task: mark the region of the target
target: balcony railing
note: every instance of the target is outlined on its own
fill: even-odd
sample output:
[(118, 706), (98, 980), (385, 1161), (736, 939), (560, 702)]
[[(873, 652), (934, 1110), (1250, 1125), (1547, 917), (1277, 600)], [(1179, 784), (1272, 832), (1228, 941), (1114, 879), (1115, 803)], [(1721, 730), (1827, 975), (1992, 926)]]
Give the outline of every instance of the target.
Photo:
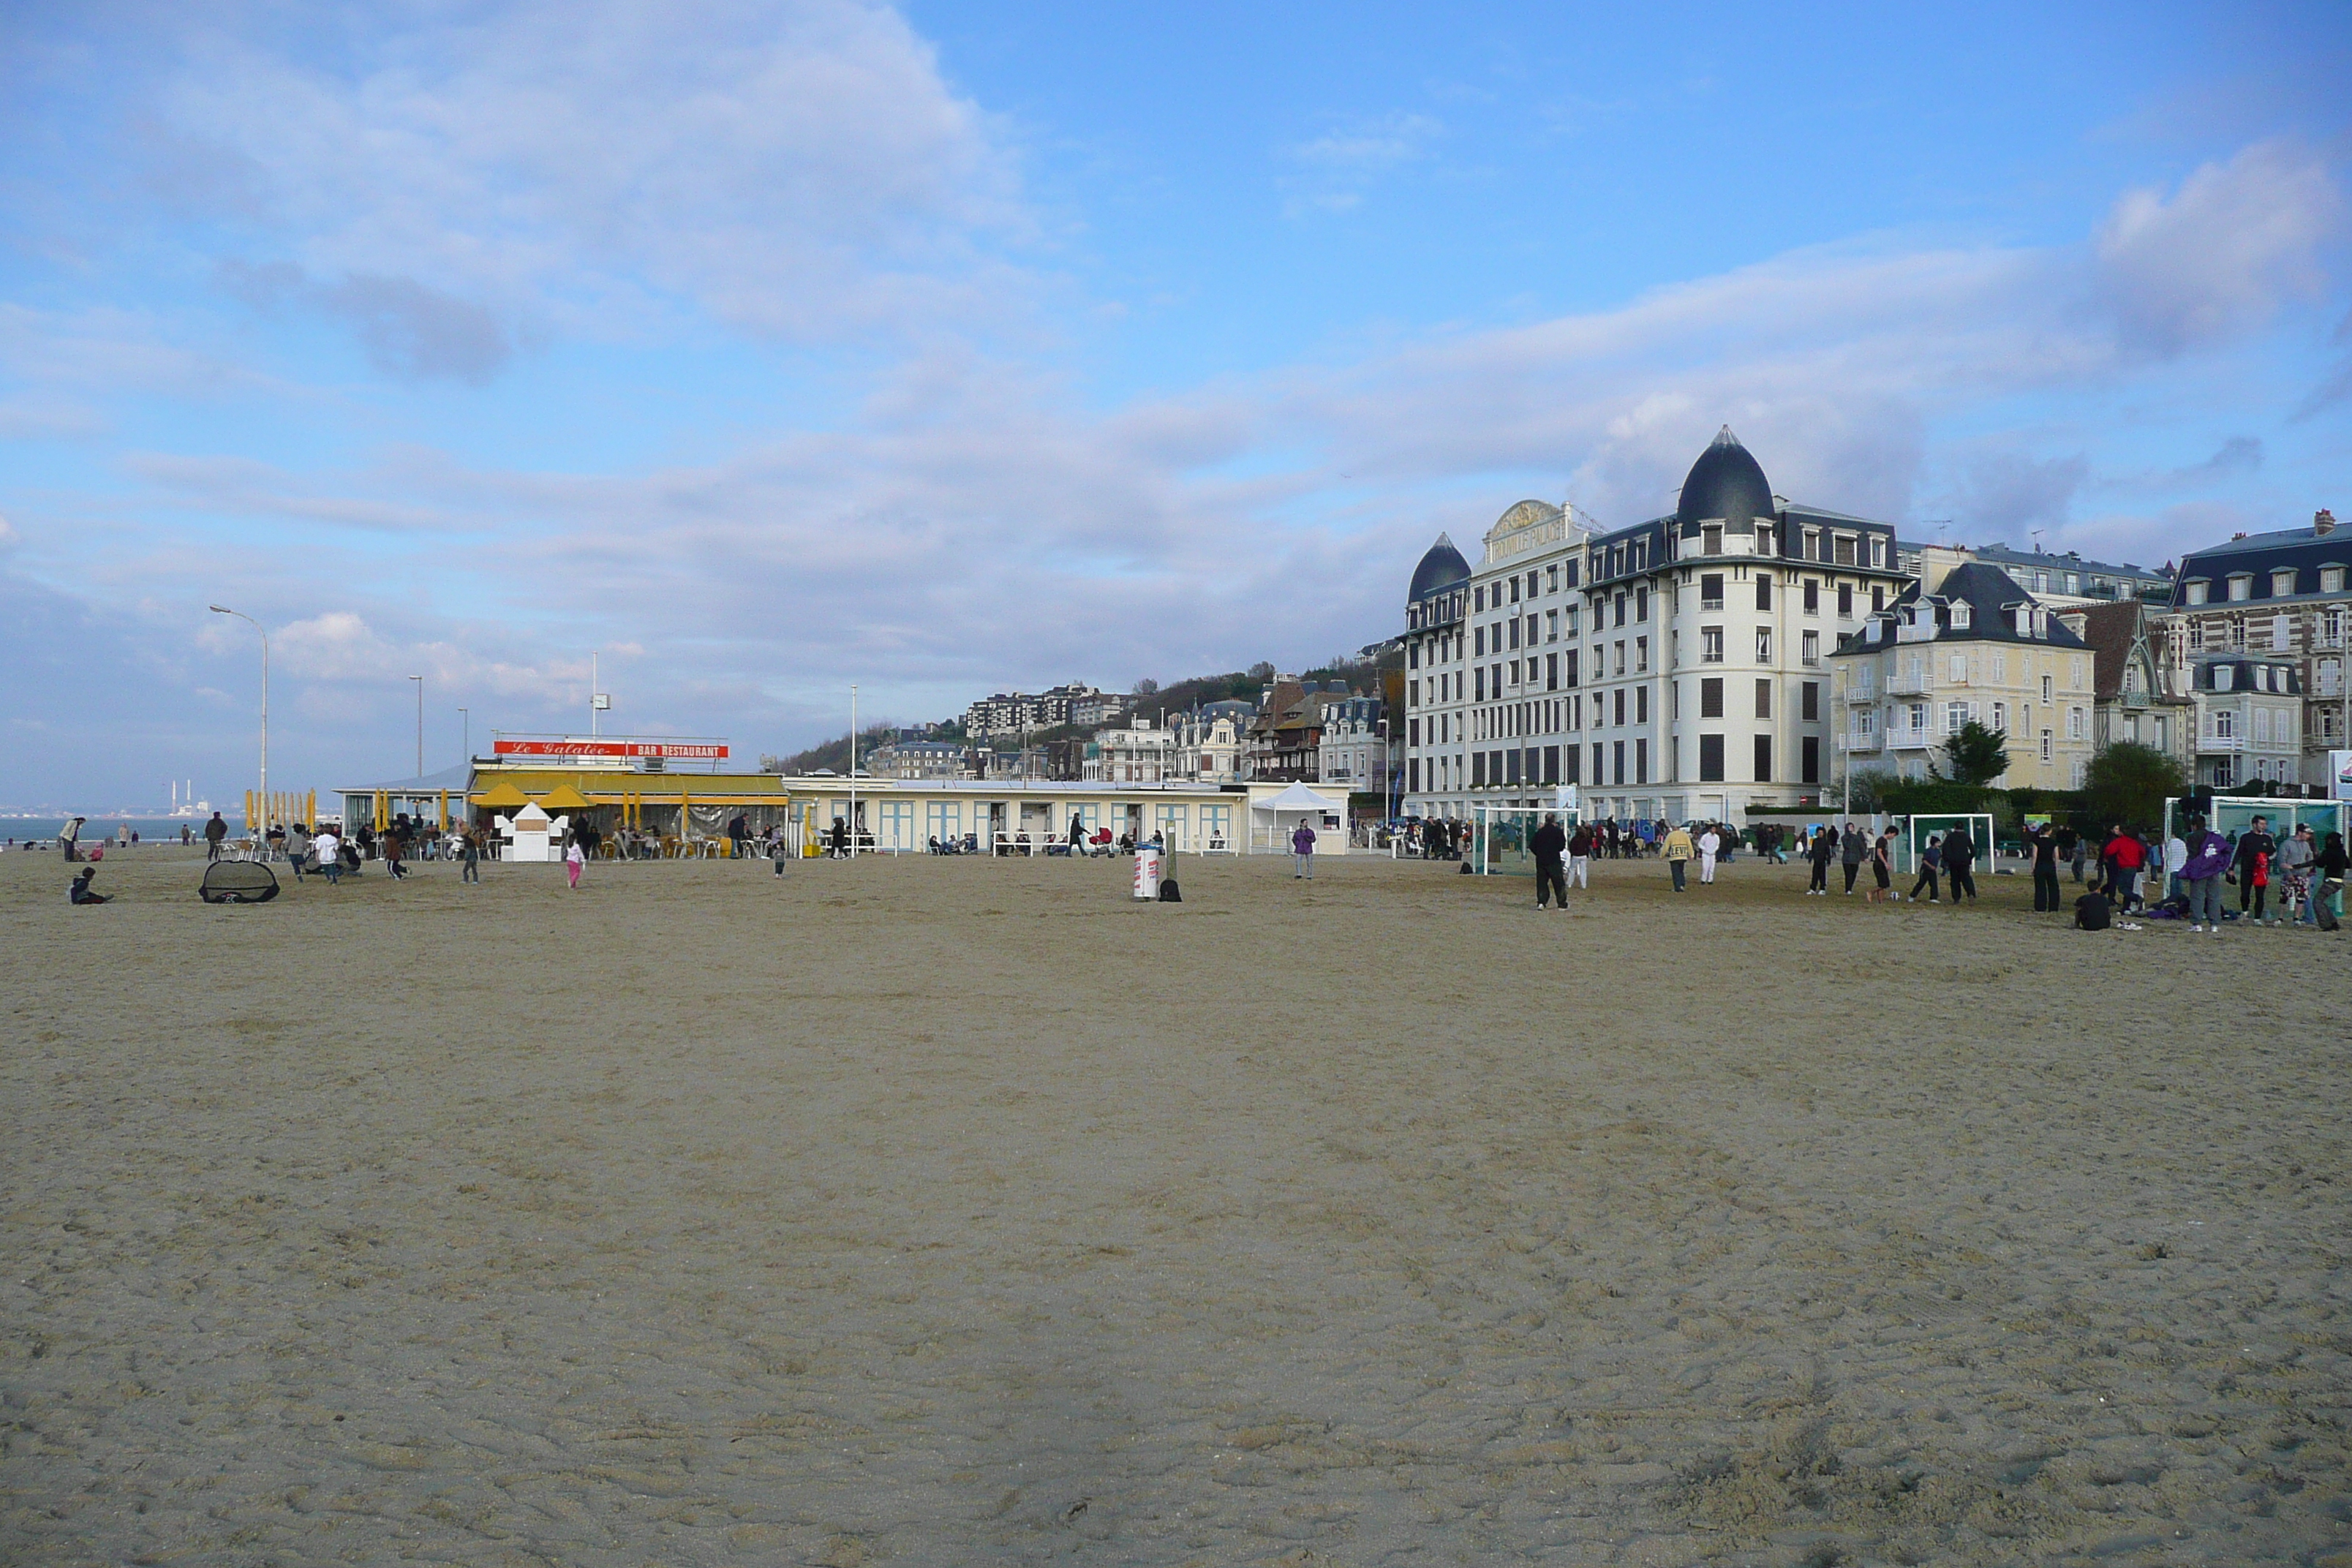
[(1909, 749), (1925, 748), (1933, 743), (1933, 734), (1929, 729), (1893, 728), (1887, 731), (1886, 743), (1890, 749)]
[(1855, 704), (1869, 704), (1876, 700), (1874, 683), (1859, 683), (1846, 688), (1843, 700)]
[(1892, 696), (1916, 696), (1927, 694), (1933, 684), (1923, 671), (1917, 674), (1899, 674), (1889, 677), (1886, 690)]
[(1844, 750), (1853, 752), (1874, 752), (1880, 750), (1884, 742), (1879, 732), (1874, 731), (1868, 733), (1850, 733), (1843, 737)]
[(2248, 742), (2242, 736), (2202, 736), (2196, 742), (2195, 748), (2198, 754), (2233, 754), (2242, 752), (2248, 748)]

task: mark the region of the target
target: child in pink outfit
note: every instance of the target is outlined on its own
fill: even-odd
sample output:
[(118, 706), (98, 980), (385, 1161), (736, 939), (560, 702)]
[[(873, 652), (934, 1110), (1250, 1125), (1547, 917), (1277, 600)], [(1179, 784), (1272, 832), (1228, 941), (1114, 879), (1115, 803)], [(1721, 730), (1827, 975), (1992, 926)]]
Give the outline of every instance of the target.
[(565, 858), (569, 888), (576, 890), (579, 886), (584, 864), (584, 852), (579, 841), (575, 838), (567, 847)]

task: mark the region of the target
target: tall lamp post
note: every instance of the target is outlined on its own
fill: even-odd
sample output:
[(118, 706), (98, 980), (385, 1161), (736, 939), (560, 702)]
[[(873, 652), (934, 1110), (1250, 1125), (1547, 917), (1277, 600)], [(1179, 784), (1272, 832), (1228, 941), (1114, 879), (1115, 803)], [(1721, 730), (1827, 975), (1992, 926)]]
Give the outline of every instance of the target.
[(849, 778), (849, 817), (847, 839), (850, 858), (856, 858), (858, 837), (856, 810), (856, 801), (857, 684), (852, 683), (850, 687), (850, 710), (851, 725), (849, 738), (848, 771)]
[(1389, 742), (1390, 721), (1384, 716), (1379, 721), (1381, 742), (1381, 758), (1383, 778), (1383, 794), (1384, 814), (1387, 821), (1392, 823), (1397, 816), (1393, 795), (1393, 769)]
[(266, 844), (269, 812), (268, 785), (268, 641), (266, 630), (250, 616), (217, 605), (208, 605), (209, 611), (245, 619), (255, 626), (262, 644), (262, 665), (260, 721), (260, 770), (259, 787), (261, 822), (259, 829)]
[(470, 743), (470, 716), (468, 708), (459, 707), (463, 730), (463, 753), (460, 762), (469, 765), (471, 761)]
[(423, 778), (423, 675), (415, 675), (407, 678), (415, 683), (416, 700), (416, 742), (415, 746), (416, 777)]

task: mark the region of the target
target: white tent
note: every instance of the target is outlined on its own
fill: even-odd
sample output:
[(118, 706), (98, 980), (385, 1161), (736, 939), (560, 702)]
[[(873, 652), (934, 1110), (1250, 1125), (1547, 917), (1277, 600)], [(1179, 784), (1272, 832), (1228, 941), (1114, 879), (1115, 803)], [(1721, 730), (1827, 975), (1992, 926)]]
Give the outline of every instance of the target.
[(1302, 783), (1294, 783), (1276, 795), (1252, 802), (1251, 848), (1286, 853), (1290, 849), (1290, 837), (1302, 821), (1318, 832), (1318, 853), (1344, 854), (1348, 847), (1346, 796), (1327, 795)]

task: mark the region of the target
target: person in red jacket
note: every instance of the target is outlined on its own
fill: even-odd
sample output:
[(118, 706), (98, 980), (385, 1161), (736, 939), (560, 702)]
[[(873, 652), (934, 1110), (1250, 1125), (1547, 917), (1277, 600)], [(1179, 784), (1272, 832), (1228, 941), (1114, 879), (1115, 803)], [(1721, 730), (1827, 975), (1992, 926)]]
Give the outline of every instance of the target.
[(2136, 904), (2137, 882), (2144, 864), (2145, 847), (2137, 837), (2118, 825), (2112, 829), (2111, 837), (2103, 852), (2103, 858), (2112, 868), (2114, 877), (2110, 895), (2118, 910), (2129, 910)]

